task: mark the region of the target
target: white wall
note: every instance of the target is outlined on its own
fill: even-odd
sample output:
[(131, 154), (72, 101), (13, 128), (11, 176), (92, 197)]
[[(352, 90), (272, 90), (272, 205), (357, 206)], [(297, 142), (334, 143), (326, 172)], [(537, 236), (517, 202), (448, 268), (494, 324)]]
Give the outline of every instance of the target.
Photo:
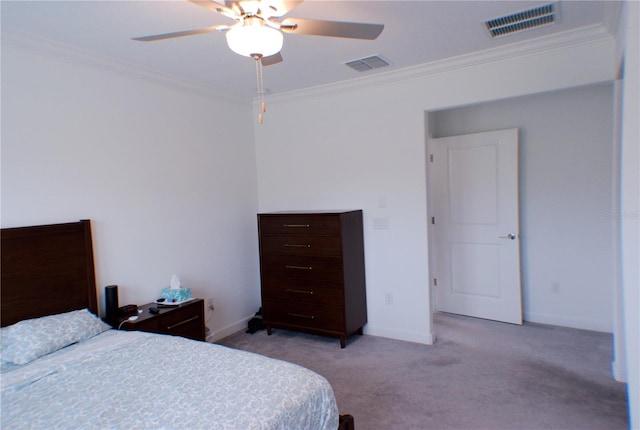
[(618, 183), (613, 164), (615, 151), (613, 118), (614, 88), (611, 84), (565, 90), (433, 113), (430, 125), (436, 137), (518, 127), (520, 140), (520, 221), (523, 304), (524, 317), (527, 321), (609, 332), (613, 331), (615, 262), (614, 257), (616, 213), (614, 186)]
[(626, 13), (623, 25), (624, 33), (622, 45), (624, 49), (624, 69), (621, 142), (621, 203), (619, 215), (621, 226), (622, 300), (624, 304), (624, 323), (628, 388), (628, 400), (630, 408), (630, 429), (640, 429), (640, 275), (639, 271), (640, 259), (640, 119), (640, 2), (625, 2)]
[[(429, 343), (434, 336), (430, 313), (428, 259), (426, 173), (424, 112), (517, 96), (615, 80), (617, 71), (613, 39), (593, 39), (587, 43), (580, 43), (546, 50), (532, 49), (528, 54), (509, 59), (502, 56), (466, 59), (362, 79), (353, 82), (274, 97), (269, 100), (269, 112), (264, 125), (256, 128), (256, 145), (258, 165), (259, 207), (260, 211), (298, 209), (362, 208), (365, 216), (365, 249), (369, 322), (365, 329), (367, 333)], [(376, 218), (388, 218), (389, 230), (376, 230), (373, 225)], [(387, 291), (394, 295), (393, 305), (384, 304)]]
[[(257, 141), (260, 211), (310, 209), (363, 209), (365, 241), (367, 296), (369, 323), (365, 330), (369, 333), (402, 339), (432, 342), (424, 307), (428, 300), (426, 253), (426, 223), (424, 160), (424, 134), (420, 126), (422, 113), (416, 110), (408, 120), (415, 125), (401, 130), (386, 119), (391, 95), (371, 90), (354, 96), (333, 95), (287, 103), (271, 104)], [(378, 230), (373, 227), (376, 218), (387, 219), (389, 230)], [(387, 291), (393, 294), (393, 306), (384, 304)], [(375, 113), (365, 107), (379, 104), (382, 108)]]
[(246, 124), (254, 122), (250, 105), (217, 100), (129, 77), (33, 54), (29, 51), (2, 46), (2, 227), (9, 227), (75, 221), (84, 217), (92, 220), (98, 294), (103, 307), (104, 285), (118, 284), (120, 304), (151, 302), (168, 283), (172, 274), (178, 274), (196, 297), (213, 298), (216, 309), (208, 324), (219, 337), (242, 328), (239, 324), (256, 311), (260, 302), (258, 272), (256, 212), (257, 196), (253, 131)]

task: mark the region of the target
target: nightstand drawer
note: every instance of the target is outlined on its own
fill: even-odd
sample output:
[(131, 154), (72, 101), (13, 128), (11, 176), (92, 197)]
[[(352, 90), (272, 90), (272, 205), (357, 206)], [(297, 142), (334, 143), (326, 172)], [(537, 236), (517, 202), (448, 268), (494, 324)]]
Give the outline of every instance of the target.
[(197, 315), (186, 316), (174, 322), (172, 321), (163, 321), (162, 332), (166, 334), (185, 337), (197, 340), (202, 340), (200, 333), (201, 327), (204, 323), (200, 314), (195, 314)]
[(335, 256), (340, 256), (341, 250), (340, 238), (332, 236), (310, 236), (298, 235), (280, 236), (277, 235), (273, 236), (263, 236), (260, 242), (262, 254), (275, 254), (298, 255)]
[(333, 284), (322, 281), (303, 281), (296, 279), (286, 278), (264, 277), (262, 284), (262, 294), (265, 299), (280, 301), (284, 301), (313, 304), (319, 305), (344, 306), (343, 290), (340, 283)]
[(160, 320), (156, 318), (157, 319), (150, 319), (141, 321), (135, 324), (135, 330), (154, 333), (158, 333), (160, 330)]
[(267, 235), (275, 234), (282, 235), (340, 235), (340, 219), (336, 216), (311, 216), (297, 215), (277, 216), (273, 217), (262, 215), (259, 221), (260, 235), (268, 234)]
[(295, 277), (299, 279), (323, 280), (337, 282), (342, 282), (342, 261), (338, 258), (309, 257), (295, 256), (271, 255), (263, 255), (261, 260), (262, 266), (262, 275), (268, 275), (290, 277)]
[(160, 319), (160, 326), (161, 333), (180, 336), (198, 340), (202, 340), (201, 332), (204, 325), (202, 307), (204, 302), (200, 302), (188, 305), (183, 305), (176, 309), (164, 315)]

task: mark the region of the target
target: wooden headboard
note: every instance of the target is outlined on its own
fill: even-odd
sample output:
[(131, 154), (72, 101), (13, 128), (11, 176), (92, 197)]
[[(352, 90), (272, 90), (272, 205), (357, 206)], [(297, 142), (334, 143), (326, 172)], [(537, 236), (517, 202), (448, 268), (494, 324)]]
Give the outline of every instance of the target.
[(0, 287), (1, 301), (1, 323), (2, 327), (27, 319), (87, 308), (97, 315), (98, 313), (90, 220), (82, 220), (78, 222), (27, 227), (1, 229), (1, 283)]

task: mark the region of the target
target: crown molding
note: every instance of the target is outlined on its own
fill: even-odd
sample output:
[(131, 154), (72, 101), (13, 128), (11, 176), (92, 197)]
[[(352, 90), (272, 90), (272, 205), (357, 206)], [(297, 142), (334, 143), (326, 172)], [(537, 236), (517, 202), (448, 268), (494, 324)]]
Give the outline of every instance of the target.
[(396, 70), (378, 73), (374, 75), (298, 90), (273, 94), (267, 97), (270, 103), (288, 102), (299, 99), (326, 95), (334, 93), (341, 93), (394, 84), (476, 66), (500, 62), (516, 58), (538, 55), (543, 52), (564, 49), (575, 46), (592, 44), (616, 39), (604, 25), (596, 24), (577, 29), (486, 50), (457, 56)]
[[(374, 75), (355, 78), (335, 83), (268, 95), (269, 103), (287, 102), (299, 99), (360, 90), (368, 88), (394, 84), (480, 65), (495, 63), (515, 58), (535, 55), (544, 52), (582, 45), (614, 40), (611, 30), (611, 25), (596, 24), (560, 33), (468, 54), (461, 55), (401, 69), (378, 73)], [(2, 35), (2, 45), (16, 48), (61, 61), (130, 78), (153, 83), (201, 96), (213, 97), (219, 100), (246, 105), (257, 101), (224, 94), (203, 84), (190, 81), (107, 56), (58, 42), (28, 33), (4, 27)]]
[(115, 74), (129, 78), (153, 83), (199, 96), (211, 97), (228, 102), (243, 104), (251, 104), (250, 100), (240, 98), (221, 93), (205, 85), (192, 82), (169, 74), (163, 73), (105, 55), (100, 54), (18, 30), (4, 28), (2, 34), (1, 45), (30, 52), (37, 55), (87, 68)]

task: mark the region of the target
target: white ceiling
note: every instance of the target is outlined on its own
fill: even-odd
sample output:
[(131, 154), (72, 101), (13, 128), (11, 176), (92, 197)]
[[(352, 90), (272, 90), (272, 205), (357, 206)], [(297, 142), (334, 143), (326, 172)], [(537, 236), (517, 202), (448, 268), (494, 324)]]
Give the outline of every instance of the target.
[[(507, 45), (518, 46), (525, 42), (582, 29), (596, 28), (610, 32), (615, 31), (620, 4), (614, 1), (564, 1), (557, 3), (560, 18), (555, 24), (492, 40), (483, 25), (483, 21), (548, 3), (539, 1), (422, 1), (308, 0), (288, 13), (288, 17), (379, 23), (385, 24), (385, 29), (375, 41), (286, 34), (282, 51), (284, 62), (264, 68), (265, 86), (272, 94), (312, 87), (382, 73)], [(1, 1), (2, 38), (23, 37), (56, 42), (56, 46), (70, 47), (74, 50), (137, 68), (172, 76), (217, 93), (235, 97), (250, 98), (255, 95), (256, 87), (254, 60), (234, 54), (226, 45), (224, 34), (219, 32), (154, 42), (135, 42), (130, 37), (193, 29), (220, 24), (233, 24), (232, 20), (183, 0), (127, 1), (3, 1)], [(345, 66), (344, 61), (379, 54), (390, 62), (391, 66), (362, 73), (357, 72)]]

